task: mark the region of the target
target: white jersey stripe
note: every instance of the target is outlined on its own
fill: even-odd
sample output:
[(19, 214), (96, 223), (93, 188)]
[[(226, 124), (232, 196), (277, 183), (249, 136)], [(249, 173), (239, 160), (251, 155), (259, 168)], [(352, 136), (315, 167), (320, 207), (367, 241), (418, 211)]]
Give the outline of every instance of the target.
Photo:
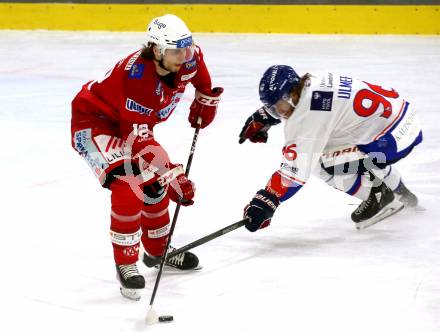
[(168, 212), (168, 208), (167, 208), (163, 210), (158, 212), (153, 213), (149, 212), (142, 211), (142, 216), (143, 216), (147, 218), (156, 218), (160, 217), (164, 215)]
[(300, 185), (305, 185), (306, 182), (300, 180), (288, 175), (283, 173), (280, 171), (277, 172), (283, 177)]
[(403, 111), (407, 103), (404, 100), (403, 102), (399, 112), (392, 122), (385, 128), (376, 136), (373, 138), (373, 142), (374, 141), (378, 139), (387, 133), (388, 130), (402, 117)]
[(138, 220), (140, 218), (141, 214), (140, 212), (134, 215), (122, 215), (118, 214), (112, 210), (111, 212), (111, 216), (114, 218), (120, 220), (118, 221), (126, 222)]

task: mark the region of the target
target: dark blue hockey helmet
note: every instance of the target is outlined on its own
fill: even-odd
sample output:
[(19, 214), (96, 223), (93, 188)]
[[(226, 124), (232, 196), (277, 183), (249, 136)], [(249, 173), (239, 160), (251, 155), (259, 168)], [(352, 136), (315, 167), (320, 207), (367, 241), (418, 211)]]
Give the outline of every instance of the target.
[(262, 103), (269, 107), (275, 104), (287, 94), (294, 88), (298, 86), (300, 82), (300, 78), (293, 68), (289, 66), (283, 65), (275, 65), (268, 68), (263, 75), (260, 81), (259, 88), (259, 93), (260, 99)]

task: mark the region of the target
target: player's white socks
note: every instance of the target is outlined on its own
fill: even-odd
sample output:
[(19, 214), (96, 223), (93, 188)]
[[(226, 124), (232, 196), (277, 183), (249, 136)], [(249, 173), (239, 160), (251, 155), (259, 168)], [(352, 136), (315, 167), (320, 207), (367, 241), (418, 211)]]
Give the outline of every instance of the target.
[(375, 175), (379, 178), (393, 191), (396, 189), (399, 184), (401, 180), (401, 175), (397, 168), (390, 165), (385, 168), (386, 169), (380, 170), (374, 170), (374, 175)]
[[(328, 174), (322, 167), (318, 172), (318, 176), (329, 185), (348, 194), (358, 198), (363, 201), (367, 199), (373, 185), (369, 174), (364, 175), (356, 174), (350, 174), (334, 175)], [(387, 185), (393, 192), (397, 187), (401, 179), (401, 176), (399, 172), (396, 168), (389, 165), (384, 170), (375, 170), (374, 174)]]
[(330, 186), (334, 188), (361, 199), (361, 200), (365, 200), (368, 196), (371, 189), (371, 181), (369, 181), (369, 176), (354, 174), (347, 174), (333, 175), (328, 173), (322, 168), (318, 168), (315, 173), (319, 177)]
[[(397, 168), (389, 165), (387, 167), (381, 170), (374, 170), (374, 175), (379, 179), (385, 183), (387, 187), (393, 191), (397, 188), (401, 180), (401, 175)], [(362, 200), (363, 201), (367, 199), (370, 193), (373, 183), (370, 178), (370, 174), (366, 175), (361, 175), (361, 185), (358, 190), (354, 193), (348, 193)], [(356, 181), (355, 175), (351, 181)]]

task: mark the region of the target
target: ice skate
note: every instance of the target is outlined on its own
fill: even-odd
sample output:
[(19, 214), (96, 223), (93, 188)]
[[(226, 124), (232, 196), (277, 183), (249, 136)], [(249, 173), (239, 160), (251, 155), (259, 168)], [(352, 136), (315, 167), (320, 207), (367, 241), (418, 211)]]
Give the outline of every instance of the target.
[(403, 203), (397, 199), (391, 190), (383, 183), (379, 186), (373, 187), (367, 200), (363, 201), (351, 215), (351, 217), (358, 230), (366, 228), (371, 226), (387, 217), (396, 213), (404, 207)]
[(120, 283), (120, 291), (123, 296), (132, 300), (138, 301), (141, 297), (140, 290), (145, 288), (145, 280), (143, 276), (139, 274), (136, 264), (131, 264), (127, 265), (116, 265), (117, 274), (117, 278)]
[(417, 196), (410, 191), (403, 183), (401, 180), (398, 186), (394, 191), (394, 194), (399, 201), (404, 204), (405, 207), (415, 208), (418, 204), (418, 200)]
[[(194, 254), (188, 251), (186, 251), (168, 259), (165, 263), (165, 266), (169, 266), (178, 270), (199, 270), (203, 267), (199, 265), (199, 261), (198, 257)], [(143, 256), (143, 260), (144, 264), (148, 267), (158, 266), (157, 261), (158, 257), (151, 256), (144, 252)], [(176, 250), (174, 247), (170, 246), (168, 253)]]

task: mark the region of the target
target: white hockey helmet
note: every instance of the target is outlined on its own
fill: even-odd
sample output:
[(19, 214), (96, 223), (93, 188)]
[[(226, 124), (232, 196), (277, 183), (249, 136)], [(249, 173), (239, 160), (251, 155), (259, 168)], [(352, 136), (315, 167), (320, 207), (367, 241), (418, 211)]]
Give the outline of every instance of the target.
[(162, 16), (154, 18), (147, 27), (147, 43), (155, 43), (160, 49), (163, 56), (166, 49), (177, 50), (181, 52), (185, 52), (185, 58), (188, 62), (192, 57), (194, 53), (194, 46), (191, 32), (183, 21), (177, 16), (171, 14), (167, 14)]

